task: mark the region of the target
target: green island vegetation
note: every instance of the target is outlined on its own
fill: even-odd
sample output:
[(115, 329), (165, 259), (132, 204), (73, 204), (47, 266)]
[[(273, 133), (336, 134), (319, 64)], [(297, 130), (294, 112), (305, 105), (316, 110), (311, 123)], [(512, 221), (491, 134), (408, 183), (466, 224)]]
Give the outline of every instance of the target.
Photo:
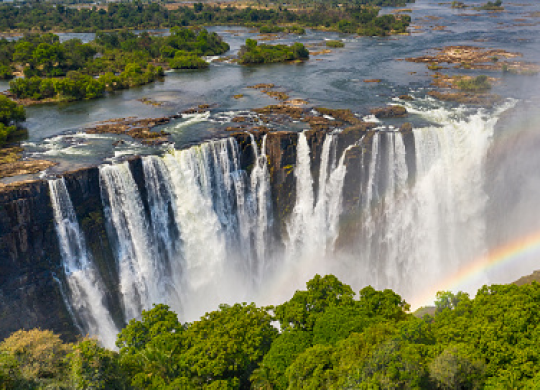
[(273, 45), (261, 44), (259, 45), (257, 41), (252, 39), (247, 39), (246, 44), (241, 47), (238, 54), (240, 64), (258, 64), (282, 62), (299, 60), (301, 61), (309, 58), (309, 51), (305, 48), (303, 44), (297, 42), (289, 46), (285, 45)]
[(451, 4), (451, 8), (463, 9), (468, 7), (465, 3), (458, 1), (453, 1)]
[(281, 26), (265, 25), (259, 28), (259, 32), (262, 34), (281, 33), (288, 33), (301, 34), (299, 35), (305, 34), (305, 29), (299, 26), (294, 25), (290, 26), (280, 27)]
[(327, 47), (337, 48), (341, 48), (345, 46), (344, 42), (337, 40), (328, 40), (324, 42)]
[[(317, 3), (314, 7), (292, 11), (285, 8), (262, 9), (249, 7), (237, 8), (229, 5), (224, 7), (216, 5), (199, 3), (170, 10), (159, 3), (144, 4), (138, 3), (109, 3), (106, 8), (77, 8), (36, 2), (31, 5), (22, 5), (4, 4), (0, 5), (0, 30), (5, 32), (50, 31), (96, 32), (105, 30), (170, 28), (176, 26), (217, 25), (240, 25), (258, 27), (272, 25), (295, 25), (299, 27), (318, 28), (349, 33), (356, 33), (366, 35), (387, 35), (393, 32), (404, 33), (411, 20), (409, 15), (390, 15), (378, 16), (379, 9), (373, 6), (382, 2), (375, 0), (359, 1), (337, 5)], [(403, 2), (396, 0), (386, 0), (385, 5), (396, 5)]]
[(502, 0), (497, 0), (493, 2), (489, 1), (485, 4), (477, 8), (479, 10), (483, 10), (500, 11), (504, 10), (504, 7), (502, 5)]
[[(298, 290), (290, 300), (274, 307), (258, 307), (254, 304), (220, 305), (218, 310), (207, 313), (198, 321), (182, 324), (168, 306), (160, 304), (143, 313), (140, 320), (133, 319), (117, 336), (117, 352), (103, 348), (93, 339), (83, 339), (75, 343), (64, 343), (57, 334), (44, 330), (17, 331), (0, 343), (0, 382), (2, 389), (261, 389), (291, 390), (310, 389), (441, 389), (540, 389), (540, 284), (483, 286), (474, 299), (465, 293), (438, 292), (435, 307), (421, 317), (408, 313), (409, 305), (391, 290), (378, 291), (369, 286), (361, 290), (357, 300), (352, 288), (331, 275), (323, 277), (316, 275), (303, 290)], [(280, 331), (273, 326), (273, 321), (279, 321)]]
[(71, 39), (61, 43), (58, 36), (52, 33), (38, 34), (28, 34), (16, 41), (0, 40), (0, 50), (3, 54), (3, 78), (11, 78), (16, 70), (21, 71), (25, 77), (10, 81), (10, 94), (17, 99), (29, 99), (33, 101), (70, 101), (102, 97), (105, 91), (113, 91), (138, 86), (152, 82), (164, 76), (163, 68), (159, 64), (168, 63), (171, 68), (184, 69), (202, 68), (209, 65), (200, 56), (223, 54), (229, 49), (229, 45), (221, 40), (219, 36), (202, 28), (173, 27), (170, 31), (171, 35), (166, 37), (152, 36), (146, 32), (138, 35), (128, 31), (105, 33), (97, 33), (94, 41), (84, 44), (78, 39)]
[(26, 117), (25, 110), (23, 106), (19, 105), (10, 99), (3, 95), (0, 95), (0, 147), (4, 145), (8, 141), (11, 136), (15, 134), (18, 128), (18, 123), (25, 121)]
[(473, 78), (463, 78), (457, 81), (456, 85), (459, 89), (467, 91), (482, 91), (486, 90), (491, 89), (491, 85), (487, 76), (485, 75), (480, 75)]

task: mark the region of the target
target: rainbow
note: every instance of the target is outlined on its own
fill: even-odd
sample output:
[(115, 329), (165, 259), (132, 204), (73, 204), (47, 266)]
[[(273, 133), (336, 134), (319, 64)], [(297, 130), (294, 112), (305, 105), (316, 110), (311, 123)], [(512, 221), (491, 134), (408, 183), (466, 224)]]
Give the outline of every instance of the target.
[(517, 261), (521, 257), (540, 250), (540, 231), (539, 231), (497, 248), (493, 250), (486, 256), (481, 257), (473, 261), (462, 269), (443, 280), (424, 292), (413, 300), (412, 308), (417, 308), (428, 305), (432, 305), (438, 291), (458, 291), (460, 287), (466, 284), (473, 279), (478, 277), (485, 272), (508, 263)]

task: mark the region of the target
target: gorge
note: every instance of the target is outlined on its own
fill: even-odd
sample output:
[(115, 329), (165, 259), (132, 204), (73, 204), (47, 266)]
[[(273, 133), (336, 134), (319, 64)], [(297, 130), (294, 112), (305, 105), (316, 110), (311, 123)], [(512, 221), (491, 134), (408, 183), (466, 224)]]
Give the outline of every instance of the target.
[[(19, 328), (44, 327), (72, 338), (78, 334), (96, 335), (104, 345), (113, 349), (116, 333), (130, 320), (155, 303), (167, 303), (183, 321), (192, 321), (224, 302), (255, 301), (259, 304), (277, 304), (317, 273), (333, 273), (352, 285), (395, 289), (416, 307), (429, 303), (422, 296), (473, 259), (488, 255), (489, 248), (488, 155), (498, 118), (516, 102), (509, 100), (492, 110), (471, 108), (449, 109), (429, 97), (405, 103), (409, 112), (433, 124), (400, 131), (380, 122), (375, 129), (321, 131), (317, 130), (238, 133), (180, 150), (172, 148), (160, 156), (133, 157), (124, 162), (80, 169), (55, 178), (6, 185), (0, 192), (0, 254), (2, 258), (0, 310), (3, 319), (0, 331), (3, 338)], [(480, 273), (468, 289), (487, 281), (488, 276)]]

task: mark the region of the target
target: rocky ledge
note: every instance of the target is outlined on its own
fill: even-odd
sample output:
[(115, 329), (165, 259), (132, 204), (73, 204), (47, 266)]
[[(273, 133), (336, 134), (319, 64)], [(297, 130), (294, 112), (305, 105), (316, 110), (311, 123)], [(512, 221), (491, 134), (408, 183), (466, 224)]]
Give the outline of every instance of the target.
[[(46, 160), (22, 160), (23, 149), (20, 147), (8, 147), (0, 149), (0, 178), (11, 177), (21, 175), (32, 174), (37, 173), (57, 164)], [(4, 184), (0, 183), (0, 187), (4, 186)]]
[(83, 130), (90, 134), (100, 134), (107, 133), (128, 135), (135, 139), (140, 140), (145, 144), (158, 144), (168, 142), (168, 137), (169, 133), (162, 131), (159, 132), (151, 131), (151, 128), (169, 123), (171, 119), (179, 117), (178, 115), (167, 117), (140, 119), (132, 118), (122, 118), (112, 119), (107, 121), (99, 122), (94, 126)]

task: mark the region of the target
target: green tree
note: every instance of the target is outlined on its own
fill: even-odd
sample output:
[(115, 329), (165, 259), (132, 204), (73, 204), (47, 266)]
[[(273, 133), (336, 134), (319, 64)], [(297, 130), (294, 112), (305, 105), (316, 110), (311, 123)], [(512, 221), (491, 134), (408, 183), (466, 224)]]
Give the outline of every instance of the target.
[(162, 304), (154, 305), (152, 309), (142, 312), (141, 320), (132, 319), (125, 328), (121, 330), (117, 337), (116, 345), (119, 349), (120, 356), (134, 355), (144, 348), (152, 339), (160, 335), (173, 334), (177, 334), (183, 332), (183, 327), (179, 321), (177, 315), (166, 305)]
[(446, 349), (437, 357), (433, 360), (429, 366), (430, 375), (439, 388), (450, 390), (460, 389), (467, 390), (482, 389), (484, 370), (484, 364), (480, 361), (473, 361), (469, 356), (470, 353), (467, 348), (461, 345), (454, 345)]
[(25, 382), (33, 382), (44, 386), (51, 383), (58, 382), (67, 377), (66, 366), (66, 357), (70, 349), (70, 345), (63, 343), (59, 336), (50, 331), (44, 331), (37, 329), (27, 331), (21, 330), (14, 333), (0, 344), (0, 352), (6, 356), (16, 360), (16, 365), (20, 371), (21, 376)]
[(289, 384), (288, 390), (313, 389), (329, 389), (332, 383), (335, 379), (332, 371), (333, 365), (332, 358), (333, 346), (316, 345), (301, 353), (289, 367), (286, 372)]
[(9, 136), (15, 132), (18, 125), (26, 119), (26, 115), (24, 107), (21, 105), (19, 105), (10, 99), (3, 95), (0, 95), (0, 147), (8, 140)]
[(3, 95), (0, 95), (0, 122), (6, 126), (14, 124), (18, 124), (26, 119), (26, 115), (24, 107), (20, 105)]
[(436, 309), (436, 314), (446, 309), (450, 309), (451, 310), (457, 307), (460, 301), (464, 300), (469, 298), (468, 294), (463, 292), (459, 292), (456, 294), (454, 294), (450, 291), (439, 291), (436, 295), (436, 299), (435, 303)]
[(183, 367), (181, 363), (179, 355), (182, 351), (184, 327), (180, 323), (176, 314), (166, 305), (159, 304), (147, 311), (143, 311), (141, 320), (132, 319), (124, 329), (118, 334), (116, 344), (119, 349), (120, 361), (123, 368), (132, 379), (131, 383), (140, 388), (157, 388), (166, 386), (176, 379), (181, 373)]
[(292, 299), (275, 308), (275, 315), (281, 325), (282, 329), (293, 328), (303, 329), (311, 331), (317, 319), (328, 307), (343, 304), (352, 304), (354, 295), (351, 287), (341, 282), (333, 275), (329, 275), (322, 277), (317, 274), (314, 278), (307, 282), (307, 290), (303, 291), (296, 291)]
[(221, 380), (237, 382), (240, 389), (250, 389), (249, 378), (268, 351), (278, 332), (271, 324), (273, 317), (263, 308), (258, 308), (253, 304), (245, 304), (225, 305), (220, 305), (220, 310), (208, 313), (198, 321), (189, 326), (185, 333), (188, 348), (185, 353), (186, 360), (197, 382), (202, 384)]
[(366, 314), (370, 316), (379, 316), (397, 321), (407, 319), (408, 317), (407, 311), (410, 309), (410, 305), (405, 302), (401, 297), (390, 289), (386, 289), (383, 291), (376, 291), (372, 286), (367, 286), (360, 291), (359, 301), (359, 305)]
[(251, 379), (253, 384), (252, 387), (263, 388), (270, 386), (277, 390), (283, 390), (287, 389), (288, 381), (286, 374), (286, 370), (294, 361), (298, 355), (312, 346), (312, 337), (311, 333), (306, 331), (293, 329), (284, 331), (272, 344), (270, 349), (264, 357), (260, 367), (257, 372)]
[(313, 330), (313, 343), (318, 344), (333, 345), (338, 341), (347, 338), (351, 332), (361, 332), (365, 327), (369, 326), (373, 322), (370, 316), (366, 316), (365, 312), (356, 305), (345, 306), (334, 306), (327, 309), (316, 321)]
[(125, 389), (127, 384), (127, 380), (119, 363), (117, 353), (108, 350), (99, 346), (96, 340), (88, 339), (78, 343), (73, 346), (73, 352), (68, 357), (71, 369), (71, 378), (75, 389), (105, 389), (118, 390)]

